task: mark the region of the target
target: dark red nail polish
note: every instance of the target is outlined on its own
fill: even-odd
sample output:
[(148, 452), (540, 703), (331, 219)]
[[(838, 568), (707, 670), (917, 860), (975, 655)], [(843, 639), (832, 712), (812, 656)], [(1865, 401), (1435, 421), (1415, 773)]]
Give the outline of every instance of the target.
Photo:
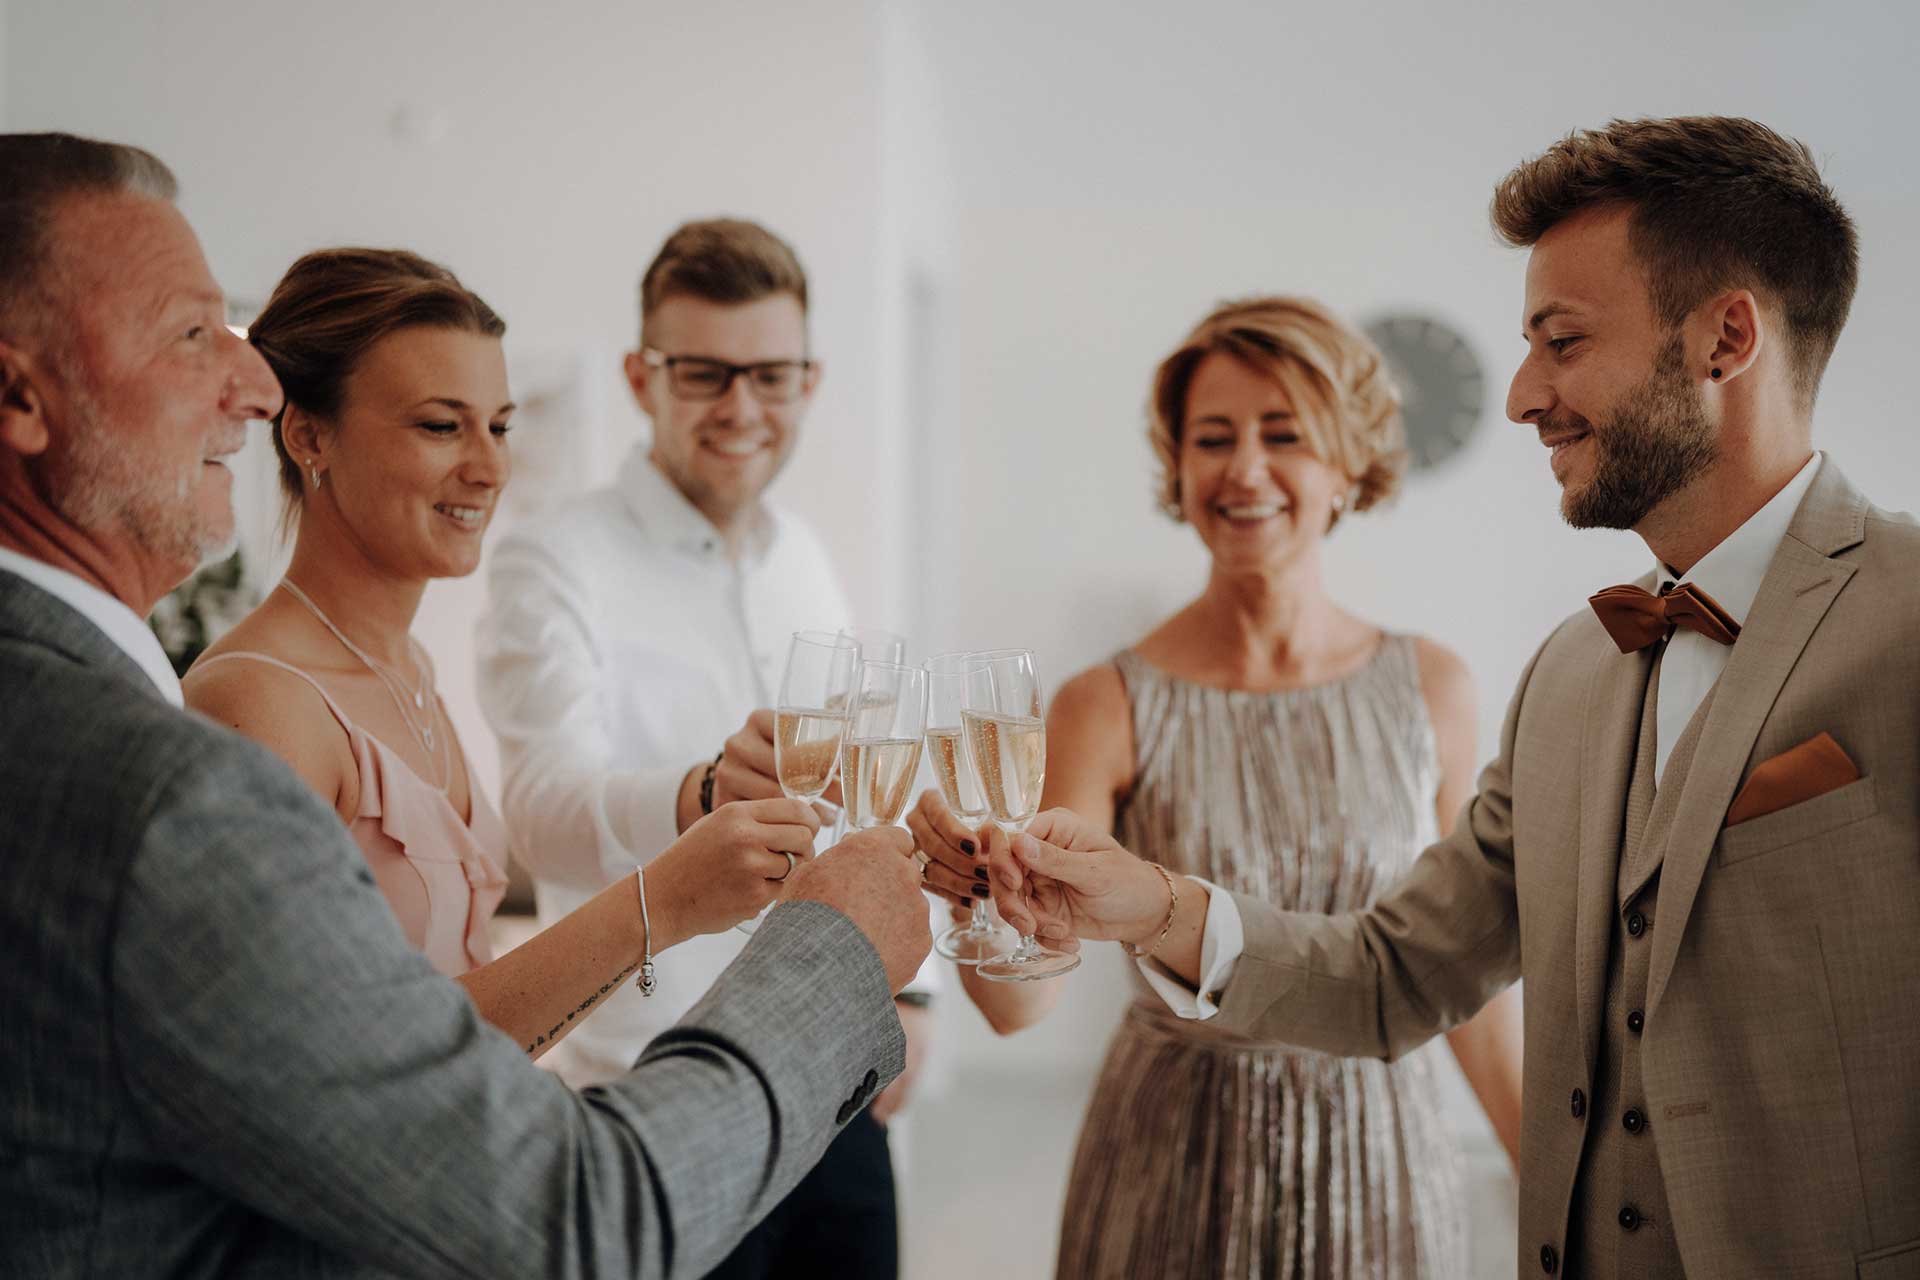
[(976, 845), (971, 839), (962, 839), (960, 842), (960, 847), (963, 852), (970, 856), (976, 855)]
[(984, 884), (977, 884), (972, 887), (971, 892), (974, 897), (983, 899), (989, 897), (991, 892), (990, 888)]
[(986, 868), (982, 867), (976, 867), (973, 871), (973, 875), (977, 880), (986, 881), (989, 879), (989, 874)]

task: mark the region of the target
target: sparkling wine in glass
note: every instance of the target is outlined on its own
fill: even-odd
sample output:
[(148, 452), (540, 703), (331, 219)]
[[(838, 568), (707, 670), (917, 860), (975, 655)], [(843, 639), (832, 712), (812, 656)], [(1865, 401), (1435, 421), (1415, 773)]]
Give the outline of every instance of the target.
[[(974, 653), (962, 664), (962, 718), (968, 755), (978, 779), (990, 818), (1005, 831), (1021, 832), (1037, 813), (1045, 775), (1045, 727), (1041, 691), (1031, 650), (998, 650)], [(1030, 981), (1059, 976), (1079, 966), (1079, 956), (1045, 947), (1032, 935), (1022, 935), (1013, 951), (981, 962), (974, 969), (981, 977), (996, 981)]]
[[(825, 632), (803, 631), (792, 635), (775, 711), (775, 772), (785, 796), (809, 802), (819, 799), (832, 782), (849, 721), (847, 710), (858, 662), (858, 646), (851, 640)], [(734, 927), (746, 933), (754, 932), (764, 912)]]
[(890, 662), (862, 661), (849, 704), (848, 727), (841, 754), (842, 793), (848, 825), (855, 830), (896, 823), (907, 806), (919, 767), (926, 716), (926, 671)]
[[(987, 803), (968, 756), (962, 714), (964, 682), (963, 675), (967, 653), (950, 653), (934, 657), (926, 663), (928, 694), (926, 750), (948, 808), (963, 824), (976, 829), (988, 818)], [(974, 900), (968, 922), (952, 926), (935, 941), (936, 952), (960, 965), (973, 965), (1011, 951), (1017, 939), (1010, 929), (990, 916), (991, 906), (987, 900)]]

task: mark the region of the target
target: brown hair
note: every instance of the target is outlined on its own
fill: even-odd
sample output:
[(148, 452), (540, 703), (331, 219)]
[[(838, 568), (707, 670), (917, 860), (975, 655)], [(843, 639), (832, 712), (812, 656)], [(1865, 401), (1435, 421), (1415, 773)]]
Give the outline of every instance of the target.
[(126, 191), (170, 202), (177, 195), (177, 183), (169, 168), (147, 150), (60, 133), (0, 134), (0, 339), (40, 333), (54, 299), (47, 296), (45, 272), (49, 262), (49, 236), (53, 211), (62, 200), (79, 195), (108, 195)]
[(641, 331), (644, 342), (646, 322), (663, 302), (673, 296), (689, 296), (720, 304), (740, 304), (783, 293), (794, 295), (804, 312), (808, 304), (807, 277), (795, 253), (787, 243), (757, 223), (736, 219), (714, 219), (687, 223), (670, 235), (646, 270), (640, 284)]
[(1600, 130), (1576, 131), (1509, 173), (1496, 188), (1491, 204), (1491, 219), (1500, 236), (1517, 247), (1532, 246), (1555, 225), (1581, 211), (1609, 204), (1631, 207), (1630, 242), (1645, 271), (1656, 310), (1671, 328), (1718, 290), (1744, 286), (1781, 312), (1796, 391), (1809, 409), (1848, 314), (1858, 279), (1858, 240), (1852, 221), (1822, 178), (1810, 149), (1754, 121), (1729, 116), (1613, 121)]
[[(286, 402), (324, 420), (341, 409), (347, 381), (362, 357), (380, 341), (398, 330), (421, 326), (454, 329), (495, 337), (505, 335), (506, 323), (446, 268), (404, 250), (340, 248), (312, 252), (300, 258), (277, 284), (264, 309), (248, 328), (248, 340), (263, 356), (284, 389)], [(279, 461), (285, 523), (291, 523), (305, 498), (300, 469), (286, 447), (282, 432), (285, 407), (273, 418), (271, 438)]]
[(1396, 489), (1408, 459), (1399, 414), (1400, 401), (1380, 354), (1371, 342), (1313, 301), (1289, 297), (1258, 297), (1225, 303), (1204, 319), (1155, 371), (1149, 407), (1149, 438), (1161, 467), (1158, 504), (1173, 520), (1182, 520), (1178, 457), (1184, 434), (1187, 395), (1195, 372), (1207, 355), (1224, 352), (1273, 377), (1292, 402), (1301, 435), (1317, 458), (1345, 474), (1353, 491), (1350, 510), (1366, 510), (1387, 497)]

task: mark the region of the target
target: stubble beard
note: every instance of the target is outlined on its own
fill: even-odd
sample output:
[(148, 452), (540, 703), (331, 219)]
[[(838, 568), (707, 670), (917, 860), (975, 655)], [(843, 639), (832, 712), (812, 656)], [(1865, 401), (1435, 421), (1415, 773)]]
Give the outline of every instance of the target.
[(132, 434), (115, 430), (90, 389), (78, 380), (71, 382), (76, 419), (71, 430), (62, 433), (52, 461), (57, 477), (50, 503), (76, 529), (122, 535), (146, 554), (167, 562), (189, 565), (188, 573), (210, 558), (225, 558), (237, 543), (237, 529), (230, 504), (224, 522), (208, 522), (199, 509), (199, 487), (204, 478), (204, 464), (195, 458), (191, 469), (167, 470), (143, 466), (121, 443)]
[(1649, 377), (1625, 396), (1598, 427), (1589, 426), (1595, 454), (1594, 475), (1583, 488), (1564, 491), (1561, 507), (1565, 523), (1577, 529), (1601, 528), (1625, 530), (1637, 527), (1656, 507), (1700, 477), (1720, 459), (1719, 444), (1700, 395), (1685, 376), (1683, 343), (1677, 333), (1661, 352)]

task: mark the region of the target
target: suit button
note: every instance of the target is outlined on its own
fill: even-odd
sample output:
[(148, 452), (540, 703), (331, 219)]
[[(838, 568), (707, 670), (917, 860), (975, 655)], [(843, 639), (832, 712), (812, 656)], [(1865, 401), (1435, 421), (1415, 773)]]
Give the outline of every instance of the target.
[(1635, 1009), (1626, 1016), (1626, 1026), (1631, 1033), (1637, 1035), (1642, 1032), (1644, 1025), (1644, 1015), (1641, 1010)]
[(878, 1082), (877, 1071), (870, 1069), (865, 1075), (860, 1087), (862, 1092), (871, 1095)]
[(1626, 1205), (1619, 1210), (1618, 1220), (1623, 1230), (1630, 1232), (1636, 1231), (1642, 1220), (1641, 1215), (1632, 1205)]
[(1626, 929), (1630, 936), (1637, 938), (1643, 934), (1647, 926), (1647, 922), (1644, 916), (1638, 911), (1634, 911), (1626, 919)]
[(1587, 1101), (1583, 1089), (1575, 1088), (1571, 1096), (1571, 1113), (1574, 1119), (1582, 1119), (1585, 1113)]
[(852, 1098), (842, 1103), (836, 1114), (835, 1121), (837, 1126), (845, 1126), (859, 1108)]
[(1557, 1251), (1551, 1244), (1542, 1246), (1539, 1254), (1542, 1271), (1550, 1275), (1556, 1274), (1559, 1262)]
[(1625, 1112), (1622, 1120), (1623, 1126), (1629, 1134), (1639, 1134), (1646, 1126), (1646, 1121), (1644, 1115), (1636, 1109), (1630, 1109)]

